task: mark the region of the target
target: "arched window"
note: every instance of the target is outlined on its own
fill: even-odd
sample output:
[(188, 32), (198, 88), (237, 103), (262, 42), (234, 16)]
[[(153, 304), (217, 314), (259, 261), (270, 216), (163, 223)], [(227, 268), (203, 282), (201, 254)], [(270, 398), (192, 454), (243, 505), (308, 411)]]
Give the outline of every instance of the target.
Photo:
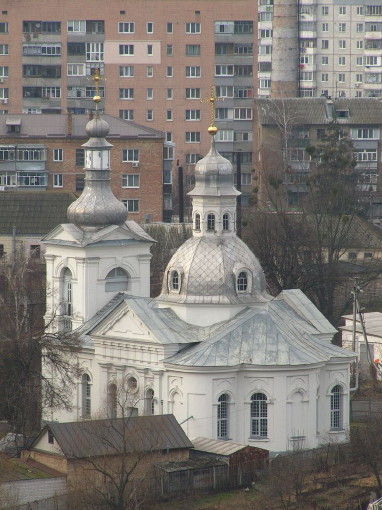
[(181, 284), (181, 280), (180, 273), (176, 270), (171, 270), (169, 273), (168, 277), (168, 281), (169, 289), (173, 291), (178, 292), (180, 291)]
[(342, 427), (342, 390), (340, 385), (335, 385), (331, 391), (330, 408), (330, 428), (333, 430), (340, 430)]
[(210, 231), (215, 231), (215, 216), (213, 213), (209, 213), (207, 216), (207, 230)]
[(223, 394), (218, 398), (217, 415), (217, 437), (220, 439), (228, 439), (228, 409), (229, 395)]
[(111, 382), (108, 386), (107, 402), (108, 412), (108, 417), (111, 418), (116, 418), (117, 416), (117, 385)]
[(195, 215), (195, 221), (194, 226), (195, 230), (200, 230), (200, 215), (201, 214), (197, 213)]
[(127, 381), (127, 386), (130, 391), (134, 392), (137, 390), (138, 386), (138, 382), (136, 378), (134, 377), (129, 377)]
[(91, 414), (91, 380), (89, 375), (87, 374), (83, 374), (82, 379), (82, 417), (85, 418), (90, 418)]
[(256, 393), (251, 396), (251, 402), (250, 411), (251, 415), (250, 420), (251, 437), (267, 437), (268, 432), (267, 403), (267, 398), (265, 394), (261, 393)]
[(62, 293), (63, 315), (72, 316), (73, 312), (72, 291), (72, 274), (69, 268), (65, 268), (63, 272)]
[(146, 415), (154, 415), (155, 413), (154, 391), (154, 390), (150, 388), (146, 391), (145, 408), (146, 406)]
[(246, 292), (248, 288), (248, 276), (246, 272), (245, 271), (241, 271), (243, 272), (240, 272), (237, 278), (237, 291), (240, 292)]
[(125, 291), (128, 289), (128, 284), (129, 276), (127, 272), (123, 269), (119, 267), (113, 269), (107, 274), (106, 279), (106, 286), (105, 288), (106, 292), (110, 292)]
[(223, 216), (223, 231), (228, 231), (229, 229), (229, 215), (228, 213), (224, 213)]

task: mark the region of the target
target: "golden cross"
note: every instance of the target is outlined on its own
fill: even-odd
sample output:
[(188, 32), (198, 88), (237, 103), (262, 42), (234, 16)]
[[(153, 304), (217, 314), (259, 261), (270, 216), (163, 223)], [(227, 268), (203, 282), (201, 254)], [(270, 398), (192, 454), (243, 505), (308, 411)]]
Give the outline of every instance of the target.
[(100, 82), (103, 79), (100, 74), (100, 69), (97, 67), (92, 69), (92, 76), (88, 79), (92, 79), (94, 83), (95, 93), (93, 100), (94, 101), (96, 105), (96, 110), (98, 106), (98, 104), (101, 100), (101, 98), (99, 94)]
[(211, 123), (210, 127), (215, 127), (215, 102), (218, 101), (224, 101), (224, 97), (217, 97), (215, 94), (215, 87), (211, 85), (210, 90), (210, 96), (209, 98), (201, 99), (200, 101), (201, 103), (205, 103), (209, 102), (211, 106)]

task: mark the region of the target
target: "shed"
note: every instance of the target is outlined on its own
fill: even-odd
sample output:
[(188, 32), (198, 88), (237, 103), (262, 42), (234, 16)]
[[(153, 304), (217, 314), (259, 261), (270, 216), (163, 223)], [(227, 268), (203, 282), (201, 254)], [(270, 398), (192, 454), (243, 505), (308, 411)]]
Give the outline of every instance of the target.
[(190, 450), (190, 458), (194, 459), (203, 457), (208, 458), (213, 458), (224, 462), (228, 465), (229, 473), (229, 483), (231, 487), (243, 486), (251, 484), (256, 478), (258, 472), (264, 470), (268, 466), (269, 456), (269, 451), (264, 449), (232, 442), (228, 441), (199, 437), (191, 441), (195, 447)]

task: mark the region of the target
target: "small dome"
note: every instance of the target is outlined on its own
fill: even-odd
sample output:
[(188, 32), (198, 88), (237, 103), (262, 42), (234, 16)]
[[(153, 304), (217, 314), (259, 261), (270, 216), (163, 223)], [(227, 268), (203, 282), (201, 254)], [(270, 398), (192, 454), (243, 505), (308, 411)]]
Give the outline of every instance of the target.
[[(163, 279), (162, 292), (157, 300), (175, 303), (211, 304), (247, 304), (267, 301), (270, 297), (266, 291), (266, 283), (263, 271), (257, 258), (242, 240), (235, 236), (227, 238), (213, 237), (205, 237), (191, 238), (180, 247), (169, 262)], [(176, 290), (171, 285), (171, 278), (175, 271), (179, 280)], [(246, 287), (240, 287), (243, 283), (243, 272), (246, 276)]]
[(109, 132), (109, 124), (104, 120), (98, 117), (95, 117), (87, 123), (86, 127), (86, 131), (87, 135), (91, 138), (105, 138)]

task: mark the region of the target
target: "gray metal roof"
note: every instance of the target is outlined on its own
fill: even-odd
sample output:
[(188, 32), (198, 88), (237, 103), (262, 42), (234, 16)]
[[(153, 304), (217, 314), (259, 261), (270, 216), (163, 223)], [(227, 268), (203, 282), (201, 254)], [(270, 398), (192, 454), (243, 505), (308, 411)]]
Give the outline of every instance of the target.
[[(364, 322), (367, 335), (378, 337), (382, 337), (382, 312), (367, 312), (362, 314)], [(361, 325), (357, 315), (356, 324), (356, 329), (357, 333), (363, 333)], [(353, 323), (345, 326), (340, 327), (341, 330), (346, 331), (353, 331)], [(347, 315), (343, 318), (352, 320), (354, 315)]]
[[(89, 115), (51, 114), (31, 115), (25, 114), (19, 115), (4, 115), (0, 116), (0, 134), (3, 138), (2, 142), (5, 143), (8, 136), (12, 136), (13, 139), (18, 136), (22, 137), (20, 141), (24, 142), (26, 137), (34, 138), (45, 137), (55, 137), (59, 138), (68, 136), (82, 138), (87, 138), (85, 129), (86, 125), (89, 121)], [(127, 121), (106, 114), (101, 117), (110, 125), (109, 138), (121, 138), (164, 139), (164, 133), (163, 132)], [(19, 134), (7, 134), (7, 125), (15, 121), (21, 121)], [(71, 123), (71, 128), (68, 127)]]
[(55, 439), (66, 457), (71, 459), (128, 453), (134, 453), (159, 450), (189, 449), (193, 446), (183, 430), (173, 415), (159, 415), (85, 421), (65, 423), (58, 423), (54, 422), (47, 424), (33, 444), (31, 448), (46, 430), (50, 429)]
[(329, 123), (336, 118), (336, 113), (340, 110), (348, 110), (349, 114), (348, 118), (337, 118), (343, 124), (375, 124), (380, 125), (382, 117), (382, 102), (376, 98), (342, 98), (331, 101), (324, 97), (318, 98), (255, 98), (255, 104), (259, 118), (260, 124), (267, 125), (275, 125), (279, 122), (281, 122), (284, 115), (295, 125), (324, 125)]
[(196, 438), (191, 440), (194, 447), (194, 449), (202, 452), (211, 453), (223, 456), (228, 456), (238, 452), (245, 448), (248, 448), (248, 445), (246, 445), (229, 441), (207, 438), (201, 437)]
[[(190, 238), (180, 247), (171, 259), (167, 267), (163, 281), (162, 290), (158, 300), (164, 302), (218, 304), (250, 303), (266, 301), (272, 297), (267, 294), (264, 273), (257, 258), (244, 242), (236, 236), (224, 237), (210, 237), (204, 236)], [(241, 268), (252, 271), (252, 284), (251, 291), (247, 293), (237, 293), (236, 286), (237, 271)], [(166, 276), (172, 267), (176, 269), (181, 273), (181, 288), (179, 293), (169, 290)]]

